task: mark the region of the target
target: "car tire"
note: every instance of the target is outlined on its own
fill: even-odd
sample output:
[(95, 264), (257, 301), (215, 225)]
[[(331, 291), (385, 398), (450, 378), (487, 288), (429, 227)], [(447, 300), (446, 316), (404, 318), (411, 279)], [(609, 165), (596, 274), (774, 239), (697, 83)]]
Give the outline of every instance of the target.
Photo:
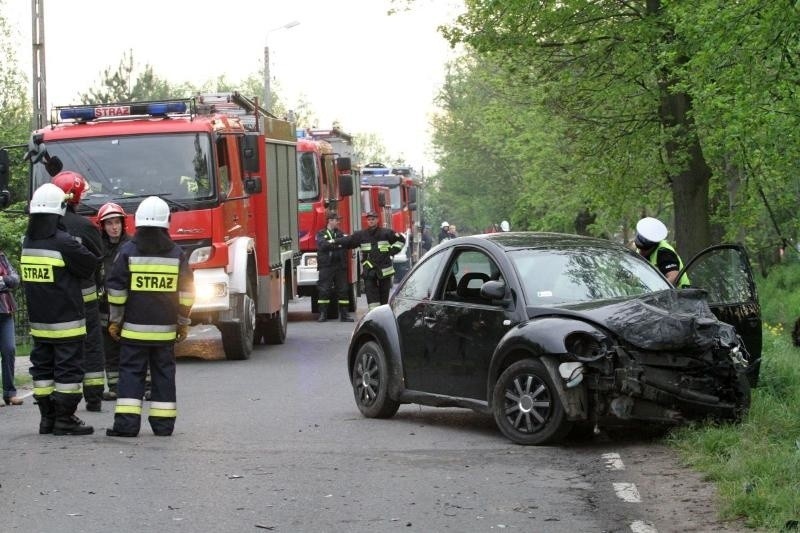
[(512, 364), (500, 375), (493, 389), (492, 409), (496, 424), (504, 435), (515, 443), (525, 445), (537, 445), (560, 441), (568, 434), (572, 427), (572, 423), (568, 421), (559, 395), (547, 370), (540, 360), (526, 359)]
[(390, 398), (388, 391), (390, 371), (388, 361), (383, 350), (377, 342), (369, 341), (362, 345), (356, 355), (351, 374), (353, 390), (356, 403), (363, 416), (370, 418), (390, 418), (398, 411), (400, 403)]

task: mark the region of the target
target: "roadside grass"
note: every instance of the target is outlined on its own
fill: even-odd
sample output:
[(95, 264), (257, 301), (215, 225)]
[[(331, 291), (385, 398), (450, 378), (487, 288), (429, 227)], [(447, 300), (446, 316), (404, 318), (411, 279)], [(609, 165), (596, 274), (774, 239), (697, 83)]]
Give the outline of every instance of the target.
[[(781, 325), (771, 326), (765, 324), (763, 350), (759, 386), (753, 390), (751, 408), (745, 420), (739, 425), (697, 425), (676, 430), (668, 438), (689, 464), (716, 484), (723, 519), (743, 518), (748, 526), (774, 531), (788, 531), (798, 529), (800, 521), (800, 348), (793, 346), (791, 338)], [(759, 295), (762, 302), (767, 301), (763, 293)], [(795, 312), (800, 312), (799, 304)]]

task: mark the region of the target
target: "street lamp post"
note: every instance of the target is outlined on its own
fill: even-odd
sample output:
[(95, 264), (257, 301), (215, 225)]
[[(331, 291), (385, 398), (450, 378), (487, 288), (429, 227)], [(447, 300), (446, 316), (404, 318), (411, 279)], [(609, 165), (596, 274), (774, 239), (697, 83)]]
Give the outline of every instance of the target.
[(295, 20), (271, 29), (266, 32), (264, 51), (264, 107), (267, 111), (271, 111), (271, 103), (270, 76), (270, 68), (268, 38), (271, 32), (283, 29), (290, 29), (300, 24), (300, 22)]

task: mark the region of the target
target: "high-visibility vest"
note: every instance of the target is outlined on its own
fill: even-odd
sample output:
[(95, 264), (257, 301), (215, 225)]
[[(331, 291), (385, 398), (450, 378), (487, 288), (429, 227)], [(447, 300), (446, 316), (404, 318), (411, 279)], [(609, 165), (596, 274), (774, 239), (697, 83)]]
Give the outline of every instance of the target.
[[(670, 244), (663, 240), (662, 240), (651, 254), (649, 260), (652, 265), (657, 267), (657, 260), (659, 249), (666, 249), (672, 251), (678, 259), (679, 266), (679, 270), (683, 270), (684, 266), (682, 260), (678, 254)], [(687, 274), (683, 273), (677, 281), (676, 286), (678, 288), (685, 288), (691, 286), (690, 280)]]

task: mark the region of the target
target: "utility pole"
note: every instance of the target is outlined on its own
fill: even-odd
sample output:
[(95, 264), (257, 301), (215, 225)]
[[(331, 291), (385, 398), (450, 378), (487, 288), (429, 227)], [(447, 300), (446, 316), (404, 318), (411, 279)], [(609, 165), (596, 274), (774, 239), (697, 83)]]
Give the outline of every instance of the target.
[(271, 91), (270, 68), (269, 61), (270, 63), (268, 40), (270, 33), (282, 29), (290, 29), (300, 24), (300, 22), (295, 20), (279, 26), (267, 30), (265, 37), (264, 56), (264, 109), (271, 113), (272, 96)]
[(46, 93), (44, 28), (44, 13), (43, 0), (31, 0), (32, 18), (32, 34), (33, 72), (32, 79), (33, 93), (32, 98), (33, 106), (32, 129), (40, 129), (48, 124), (48, 111)]

